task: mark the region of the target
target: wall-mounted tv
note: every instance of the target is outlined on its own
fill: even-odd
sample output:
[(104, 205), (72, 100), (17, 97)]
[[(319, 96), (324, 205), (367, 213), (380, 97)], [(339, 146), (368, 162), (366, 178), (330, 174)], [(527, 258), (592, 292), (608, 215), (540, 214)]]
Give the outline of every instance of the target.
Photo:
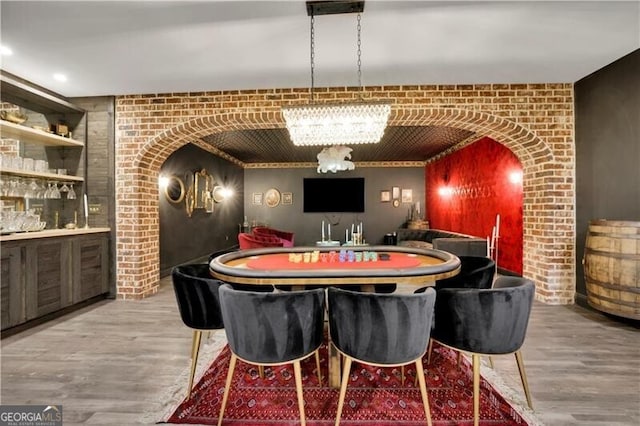
[(364, 178), (304, 178), (303, 183), (303, 211), (306, 213), (333, 213), (346, 212), (361, 213), (365, 211), (365, 183)]

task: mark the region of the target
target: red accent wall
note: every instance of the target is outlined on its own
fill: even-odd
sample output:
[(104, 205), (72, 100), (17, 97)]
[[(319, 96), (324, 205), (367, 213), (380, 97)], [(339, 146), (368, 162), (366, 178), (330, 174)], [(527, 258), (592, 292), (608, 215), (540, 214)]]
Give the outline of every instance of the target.
[[(474, 143), (426, 166), (426, 216), (431, 228), (447, 230), (468, 234), (483, 238), (490, 237), (496, 222), (496, 216), (500, 214), (500, 235), (498, 247), (498, 266), (522, 275), (523, 261), (523, 210), (522, 167), (516, 156), (506, 147), (490, 138), (486, 137)], [(519, 181), (512, 180), (519, 176)]]

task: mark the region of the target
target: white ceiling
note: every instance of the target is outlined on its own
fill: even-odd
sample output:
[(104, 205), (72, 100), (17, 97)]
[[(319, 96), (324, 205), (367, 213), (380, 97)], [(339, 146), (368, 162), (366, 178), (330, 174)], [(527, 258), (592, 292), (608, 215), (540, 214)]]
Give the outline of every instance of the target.
[[(59, 1), (2, 1), (0, 5), (1, 23), (1, 43), (12, 48), (14, 55), (2, 57), (1, 67), (5, 70), (69, 97), (98, 95), (292, 87), (310, 86), (309, 23), (304, 1), (139, 1), (135, 2)], [(364, 85), (549, 82), (574, 82), (640, 47), (640, 1), (383, 1), (367, 0), (362, 18), (362, 76)], [(356, 16), (350, 15), (316, 16), (316, 86), (357, 86), (356, 59)], [(65, 73), (69, 79), (65, 84), (52, 79), (53, 72)]]

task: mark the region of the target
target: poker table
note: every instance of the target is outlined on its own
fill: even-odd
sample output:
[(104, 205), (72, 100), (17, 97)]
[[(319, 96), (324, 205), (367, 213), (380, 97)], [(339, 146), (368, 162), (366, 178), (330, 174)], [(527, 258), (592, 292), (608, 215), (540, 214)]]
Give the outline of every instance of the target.
[[(226, 282), (241, 284), (264, 285), (291, 285), (295, 286), (318, 285), (368, 285), (392, 283), (424, 286), (433, 281), (456, 275), (460, 269), (460, 260), (453, 254), (441, 250), (393, 246), (344, 246), (342, 247), (284, 247), (249, 249), (227, 253), (212, 259), (209, 266), (212, 276)], [(306, 253), (310, 254), (308, 261), (300, 260)], [(347, 255), (340, 259), (341, 250), (345, 250)], [(319, 258), (312, 262), (314, 251)], [(349, 260), (348, 251), (352, 251), (354, 255)], [(298, 254), (298, 261), (291, 260)], [(374, 252), (376, 260), (371, 260)]]
[[(361, 291), (374, 291), (374, 284), (409, 284), (421, 287), (434, 284), (435, 280), (449, 277), (457, 274), (460, 270), (460, 261), (457, 256), (441, 250), (395, 246), (345, 246), (341, 247), (324, 247), (260, 248), (232, 252), (215, 257), (209, 262), (211, 276), (226, 282), (260, 286), (291, 285), (293, 289), (301, 289), (308, 285), (358, 285)], [(329, 360), (329, 386), (336, 388), (340, 387), (340, 362), (338, 350), (329, 342), (328, 350)], [(340, 250), (344, 250), (341, 260)], [(353, 251), (350, 257), (348, 251)]]

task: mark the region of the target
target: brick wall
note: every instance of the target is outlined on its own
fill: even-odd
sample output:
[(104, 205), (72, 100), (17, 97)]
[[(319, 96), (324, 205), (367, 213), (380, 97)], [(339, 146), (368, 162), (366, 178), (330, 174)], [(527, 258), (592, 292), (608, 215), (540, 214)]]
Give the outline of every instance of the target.
[[(575, 289), (574, 243), (575, 239), (575, 214), (573, 85), (568, 83), (509, 84), (366, 87), (366, 94), (373, 100), (388, 100), (392, 102), (390, 125), (438, 125), (466, 129), (500, 142), (513, 151), (522, 164), (524, 201), (523, 212), (524, 244), (523, 275), (536, 281), (537, 299), (554, 304), (572, 303)], [(306, 89), (269, 89), (238, 91), (133, 95), (116, 98), (116, 161), (117, 291), (120, 298), (140, 298), (156, 293), (159, 279), (158, 173), (163, 161), (176, 149), (189, 142), (216, 153), (197, 138), (222, 131), (262, 128), (283, 128), (284, 123), (280, 110), (281, 105), (305, 103), (310, 98)], [(316, 88), (319, 101), (338, 102), (358, 98), (358, 88)]]

